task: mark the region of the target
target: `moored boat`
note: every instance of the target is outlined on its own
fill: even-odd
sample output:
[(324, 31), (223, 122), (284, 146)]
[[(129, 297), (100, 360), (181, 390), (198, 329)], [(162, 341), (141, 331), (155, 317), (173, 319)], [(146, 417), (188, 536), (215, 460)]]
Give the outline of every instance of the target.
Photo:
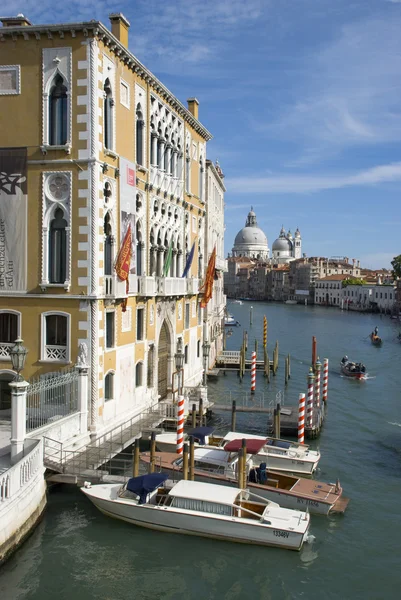
[(81, 490), (100, 511), (109, 516), (140, 526), (166, 532), (179, 533), (230, 541), (280, 547), (299, 551), (307, 539), (310, 523), (310, 515), (303, 512), (282, 508), (276, 503), (242, 489), (194, 481), (182, 480), (177, 483), (167, 481), (169, 475), (162, 473), (153, 473), (129, 479), (126, 485), (102, 484), (92, 486), (88, 481)]
[[(242, 443), (242, 439), (246, 439), (248, 452), (254, 454), (259, 462), (266, 462), (268, 469), (310, 476), (316, 470), (320, 457), (320, 452), (311, 449), (306, 445), (275, 438), (237, 432), (229, 432), (223, 437), (211, 435), (214, 429), (201, 427), (190, 431), (185, 436), (186, 441), (191, 435), (197, 440), (196, 445), (214, 447), (219, 446), (224, 447), (226, 451), (238, 451)], [(176, 433), (156, 434), (156, 446), (159, 451), (176, 452)], [(202, 438), (201, 430), (205, 432)]]
[(348, 357), (345, 356), (342, 360), (340, 364), (341, 372), (346, 376), (355, 379), (360, 380), (364, 380), (367, 378), (366, 367), (361, 363), (356, 363), (348, 360)]
[[(264, 468), (263, 463), (257, 466), (252, 455), (247, 454), (246, 462), (247, 480), (247, 486), (250, 491), (267, 499), (278, 503), (281, 507), (302, 510), (308, 509), (310, 513), (325, 515), (345, 512), (349, 499), (344, 497), (342, 488), (338, 481), (334, 483), (327, 483), (293, 476)], [(203, 448), (199, 447), (194, 449), (194, 474), (196, 480), (227, 485), (234, 485), (238, 477), (238, 453), (230, 453), (221, 448)], [(163, 471), (167, 472), (175, 479), (182, 477), (183, 457), (167, 452), (157, 452), (155, 457), (157, 466)], [(140, 459), (148, 465), (150, 461), (150, 453), (143, 453)]]
[(229, 314), (227, 314), (224, 319), (224, 322), (225, 326), (240, 326), (240, 325), (239, 321), (235, 319), (233, 315)]

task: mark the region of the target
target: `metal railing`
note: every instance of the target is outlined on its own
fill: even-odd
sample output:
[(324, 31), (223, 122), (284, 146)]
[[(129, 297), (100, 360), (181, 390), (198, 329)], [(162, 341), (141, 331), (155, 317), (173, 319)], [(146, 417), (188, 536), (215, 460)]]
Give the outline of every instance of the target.
[(74, 367), (61, 371), (45, 374), (37, 378), (28, 380), (30, 384), (27, 390), (27, 416), (26, 427), (28, 432), (78, 411), (78, 381), (79, 375), (77, 369)]
[(104, 475), (103, 470), (98, 471), (99, 467), (112, 460), (114, 456), (120, 453), (137, 438), (141, 437), (143, 430), (157, 427), (166, 417), (166, 412), (164, 404), (157, 404), (134, 416), (127, 422), (123, 423), (102, 435), (93, 442), (80, 450), (67, 450), (62, 443), (50, 438), (44, 437), (44, 462), (47, 467), (56, 471), (76, 475), (87, 474), (101, 479)]

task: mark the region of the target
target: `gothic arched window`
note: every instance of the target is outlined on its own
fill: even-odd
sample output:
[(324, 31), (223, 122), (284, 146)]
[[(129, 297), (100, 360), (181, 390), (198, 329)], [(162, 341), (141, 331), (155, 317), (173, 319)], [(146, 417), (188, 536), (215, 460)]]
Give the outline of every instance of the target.
[(49, 141), (50, 145), (65, 145), (67, 141), (67, 89), (60, 74), (57, 74), (54, 79), (50, 92), (49, 99)]
[(110, 216), (109, 211), (104, 218), (104, 275), (112, 275), (113, 271), (112, 243), (112, 230)]
[(107, 78), (104, 84), (104, 147), (112, 151), (113, 147), (113, 111), (114, 101), (112, 95), (112, 90), (109, 78)]
[(144, 121), (142, 111), (139, 103), (136, 110), (136, 161), (138, 165), (143, 165), (144, 159), (144, 153), (143, 149), (144, 145)]
[(64, 213), (61, 208), (57, 208), (54, 213), (54, 217), (50, 223), (49, 232), (49, 283), (64, 283), (66, 279), (67, 265), (67, 233), (66, 235), (67, 222), (64, 218)]

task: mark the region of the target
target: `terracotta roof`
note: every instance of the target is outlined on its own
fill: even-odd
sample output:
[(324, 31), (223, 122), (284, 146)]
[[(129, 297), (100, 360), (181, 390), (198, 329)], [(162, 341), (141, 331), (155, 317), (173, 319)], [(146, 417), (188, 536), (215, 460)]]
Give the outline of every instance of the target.
[(318, 281), (341, 281), (349, 278), (349, 275), (331, 275), (315, 280)]

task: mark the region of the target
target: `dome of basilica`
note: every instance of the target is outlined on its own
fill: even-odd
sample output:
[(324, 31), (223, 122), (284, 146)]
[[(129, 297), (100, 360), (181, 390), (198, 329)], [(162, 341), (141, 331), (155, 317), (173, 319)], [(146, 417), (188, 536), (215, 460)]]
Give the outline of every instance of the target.
[(238, 233), (235, 238), (233, 249), (233, 256), (246, 256), (263, 260), (267, 260), (269, 256), (268, 240), (264, 232), (258, 226), (255, 212), (251, 206), (251, 210), (248, 214), (245, 226)]

